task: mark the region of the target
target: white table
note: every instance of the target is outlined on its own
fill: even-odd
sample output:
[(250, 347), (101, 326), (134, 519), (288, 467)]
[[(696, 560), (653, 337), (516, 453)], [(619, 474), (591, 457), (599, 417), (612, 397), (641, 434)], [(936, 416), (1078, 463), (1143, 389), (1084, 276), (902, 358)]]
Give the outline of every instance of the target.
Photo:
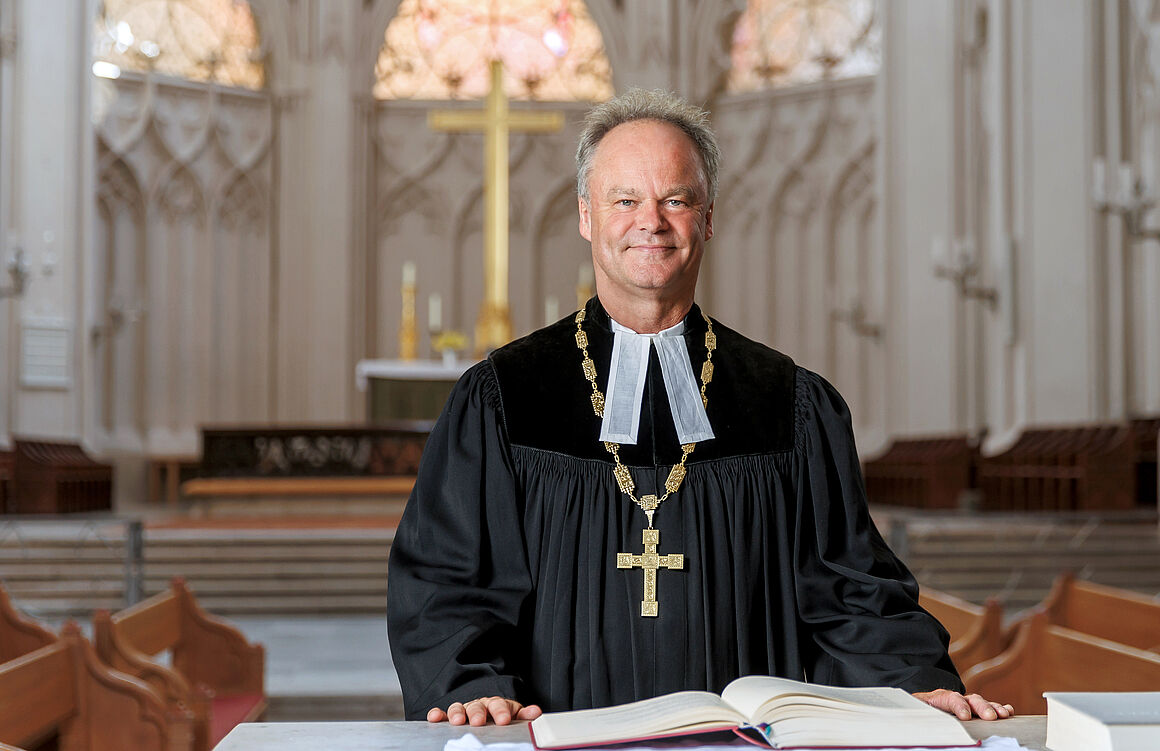
[[(488, 726), (478, 728), (452, 727), (444, 723), (433, 725), (423, 722), (398, 722), (281, 723), (251, 723), (239, 725), (224, 738), (214, 751), (441, 751), (447, 741), (471, 732), (483, 743), (510, 742), (526, 742), (531, 739), (525, 722), (504, 727)], [(1035, 751), (1045, 751), (1046, 716), (1040, 715), (1014, 718), (996, 722), (972, 721), (964, 724), (971, 736), (980, 739), (995, 735), (1014, 737), (1024, 746)], [(737, 749), (758, 748), (738, 740)]]

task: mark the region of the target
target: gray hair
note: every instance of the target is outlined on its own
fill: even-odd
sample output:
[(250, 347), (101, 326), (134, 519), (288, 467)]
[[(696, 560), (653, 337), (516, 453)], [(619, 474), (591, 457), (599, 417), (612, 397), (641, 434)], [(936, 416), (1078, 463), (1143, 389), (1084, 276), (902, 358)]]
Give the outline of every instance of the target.
[(638, 120), (653, 120), (671, 124), (681, 129), (693, 142), (701, 158), (703, 173), (708, 189), (708, 202), (712, 202), (717, 195), (720, 151), (715, 135), (709, 124), (709, 113), (675, 94), (658, 89), (652, 91), (633, 87), (623, 94), (593, 107), (586, 115), (576, 154), (577, 172), (577, 194), (587, 202), (589, 198), (589, 182), (594, 154), (599, 143), (608, 132), (619, 125)]

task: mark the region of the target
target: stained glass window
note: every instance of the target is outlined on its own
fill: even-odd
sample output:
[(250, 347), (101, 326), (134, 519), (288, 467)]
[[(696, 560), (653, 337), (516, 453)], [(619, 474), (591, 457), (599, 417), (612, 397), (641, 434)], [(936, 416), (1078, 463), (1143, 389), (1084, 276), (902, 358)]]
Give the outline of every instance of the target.
[(483, 98), (489, 89), (489, 61), (500, 59), (505, 67), (505, 91), (510, 98), (550, 101), (596, 101), (612, 97), (611, 71), (599, 29), (589, 15), (583, 0), (404, 0), (387, 29), (376, 67), (376, 99), (428, 99)]
[(881, 33), (876, 15), (875, 0), (749, 0), (747, 9), (739, 19), (734, 29), (731, 71), (726, 88), (733, 93), (876, 74), (879, 68)]
[(156, 72), (197, 81), (214, 82), (222, 85), (258, 89), (264, 86), (264, 66), (258, 58), (259, 36), (249, 3), (244, 0), (103, 0), (96, 27), (94, 73), (113, 77), (122, 69)]

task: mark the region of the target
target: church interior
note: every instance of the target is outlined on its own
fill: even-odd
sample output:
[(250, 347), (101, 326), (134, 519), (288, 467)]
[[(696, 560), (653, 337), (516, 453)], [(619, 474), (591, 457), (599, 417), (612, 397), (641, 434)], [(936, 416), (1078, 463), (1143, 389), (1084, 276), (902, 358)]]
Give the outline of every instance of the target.
[[(1160, 411), (1160, 1), (1128, 0), (3, 0), (0, 4), (0, 700), (23, 694), (26, 707), (78, 688), (49, 684), (35, 701), (6, 681), (6, 669), (37, 650), (143, 680), (130, 700), (156, 714), (153, 747), (207, 751), (239, 721), (402, 719), (402, 704), (384, 633), (388, 553), (429, 433), (456, 379), (491, 350), (572, 314), (595, 293), (591, 249), (577, 231), (575, 146), (586, 109), (632, 87), (673, 91), (710, 112), (724, 158), (696, 301), (713, 318), (824, 376), (848, 401), (871, 512), (880, 532), (921, 584), (923, 603), (951, 632), (951, 654), (968, 687), (1043, 714), (1042, 690), (1160, 690), (1160, 529), (1157, 466)], [(0, 742), (31, 749), (62, 732), (62, 719), (37, 726), (27, 710), (0, 722)], [(1058, 643), (1085, 659), (1057, 665)]]

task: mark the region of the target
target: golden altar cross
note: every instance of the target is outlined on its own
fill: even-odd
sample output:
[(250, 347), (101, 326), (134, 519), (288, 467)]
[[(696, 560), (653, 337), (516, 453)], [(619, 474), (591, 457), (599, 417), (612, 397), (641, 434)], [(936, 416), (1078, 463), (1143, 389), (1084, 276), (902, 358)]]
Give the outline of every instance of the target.
[(476, 354), (480, 356), (512, 340), (512, 329), (508, 296), (509, 236), (509, 172), (508, 137), (510, 131), (541, 133), (559, 131), (564, 125), (564, 115), (560, 112), (534, 111), (511, 111), (503, 87), (503, 66), (500, 60), (492, 60), (490, 66), (491, 85), (484, 110), (434, 110), (429, 113), (428, 124), (436, 131), (459, 132), (483, 131), (485, 135), (484, 216), (484, 240), (485, 250), (484, 273), (485, 295), (476, 324)]
[(659, 530), (647, 528), (642, 531), (644, 550), (643, 555), (633, 555), (629, 553), (617, 553), (617, 569), (642, 568), (644, 573), (643, 599), (641, 605), (641, 615), (654, 617), (658, 615), (658, 603), (656, 599), (656, 584), (657, 570), (664, 567), (673, 570), (683, 569), (683, 554), (657, 555), (659, 541)]

